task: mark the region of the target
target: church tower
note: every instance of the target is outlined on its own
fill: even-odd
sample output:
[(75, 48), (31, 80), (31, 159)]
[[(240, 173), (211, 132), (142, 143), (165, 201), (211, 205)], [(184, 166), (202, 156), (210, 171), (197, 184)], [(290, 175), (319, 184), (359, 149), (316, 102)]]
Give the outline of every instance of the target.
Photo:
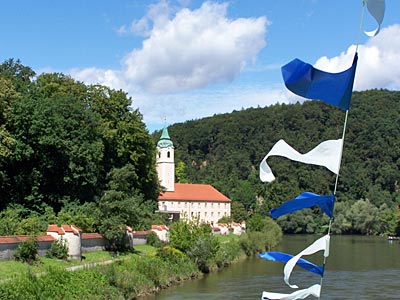
[(163, 190), (169, 192), (173, 192), (175, 189), (175, 175), (174, 152), (174, 147), (172, 142), (169, 136), (167, 126), (164, 126), (161, 137), (157, 144), (157, 155), (156, 159), (158, 179)]

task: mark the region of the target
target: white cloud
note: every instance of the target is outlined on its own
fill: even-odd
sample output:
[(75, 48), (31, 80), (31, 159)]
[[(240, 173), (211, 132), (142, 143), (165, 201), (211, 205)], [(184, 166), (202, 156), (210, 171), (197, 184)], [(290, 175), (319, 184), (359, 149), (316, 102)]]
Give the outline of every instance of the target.
[[(304, 100), (286, 90), (279, 76), (277, 86), (265, 84), (254, 85), (255, 82), (237, 79), (238, 74), (244, 72), (253, 76), (269, 76), (276, 66), (251, 64), (265, 45), (266, 27), (270, 24), (266, 18), (243, 18), (231, 19), (227, 17), (228, 4), (219, 4), (207, 2), (195, 10), (170, 8), (164, 0), (150, 7), (143, 19), (134, 21), (130, 26), (121, 30), (147, 35), (140, 49), (134, 49), (123, 59), (119, 70), (107, 70), (92, 68), (70, 71), (73, 77), (87, 83), (97, 83), (124, 90), (132, 97), (134, 107), (139, 109), (150, 130), (160, 129), (166, 116), (168, 123), (173, 123), (210, 116), (250, 107), (262, 107), (278, 103), (291, 103)], [(366, 44), (358, 47), (359, 58), (355, 83), (355, 90), (381, 88), (400, 89), (400, 62), (399, 58), (400, 40), (400, 25), (395, 25), (382, 29), (378, 36), (369, 39)], [(355, 51), (354, 45), (334, 58), (322, 57), (316, 62), (315, 67), (330, 72), (340, 72), (350, 67)], [(235, 80), (235, 84), (218, 84)]]
[[(200, 8), (192, 11), (186, 8), (180, 10), (173, 19), (167, 21), (163, 18), (157, 18), (149, 38), (143, 41), (143, 48), (135, 49), (128, 54), (123, 61), (125, 78), (139, 85), (145, 90), (152, 93), (163, 93), (200, 88), (219, 82), (230, 82), (239, 74), (247, 62), (254, 60), (259, 51), (265, 46), (265, 37), (267, 21), (265, 17), (255, 18), (242, 18), (231, 20), (227, 18), (227, 4), (204, 2)], [(152, 14), (152, 20), (156, 20), (156, 16)]]
[[(367, 43), (358, 47), (359, 58), (356, 73), (354, 89), (359, 91), (368, 89), (377, 88), (400, 89), (400, 61), (399, 57), (400, 41), (400, 25), (398, 24), (383, 29), (376, 37), (369, 39)], [(326, 57), (322, 57), (316, 62), (315, 66), (320, 69), (330, 72), (340, 72), (350, 67), (355, 51), (356, 46), (352, 45), (347, 51), (342, 53), (338, 56), (330, 59)]]

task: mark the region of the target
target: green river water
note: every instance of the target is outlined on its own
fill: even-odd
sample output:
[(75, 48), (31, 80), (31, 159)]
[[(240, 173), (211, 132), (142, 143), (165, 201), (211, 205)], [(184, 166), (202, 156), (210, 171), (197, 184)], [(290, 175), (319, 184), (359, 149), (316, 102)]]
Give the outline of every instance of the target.
[[(322, 282), (321, 299), (327, 300), (360, 299), (364, 300), (400, 299), (400, 241), (389, 241), (385, 238), (379, 237), (351, 236), (331, 236), (330, 255), (327, 259), (324, 277)], [(256, 257), (235, 264), (221, 271), (210, 274), (201, 279), (186, 282), (142, 299), (145, 300), (189, 300), (206, 299), (211, 300), (230, 299), (241, 300), (260, 299), (263, 291), (282, 293), (290, 293), (294, 291), (283, 282), (283, 271), (284, 263), (272, 262)], [(274, 250), (295, 255), (307, 247), (320, 237), (311, 235), (286, 235), (281, 245)], [(320, 276), (308, 272), (296, 267), (292, 273), (290, 280), (291, 284), (296, 284), (301, 288), (306, 288), (316, 283), (320, 283)], [(322, 264), (322, 251), (312, 256), (302, 257), (317, 264)], [(311, 296), (306, 299), (317, 299)]]

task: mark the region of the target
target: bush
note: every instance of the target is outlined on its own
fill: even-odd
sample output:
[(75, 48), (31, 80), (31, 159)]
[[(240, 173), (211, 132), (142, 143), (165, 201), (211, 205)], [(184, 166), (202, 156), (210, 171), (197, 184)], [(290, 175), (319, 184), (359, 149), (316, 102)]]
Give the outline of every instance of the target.
[(215, 256), (220, 246), (219, 242), (211, 233), (209, 236), (199, 237), (191, 246), (187, 253), (187, 254), (198, 267), (201, 272), (205, 273), (209, 273), (209, 267), (211, 263), (214, 263)]
[(249, 233), (241, 235), (239, 241), (240, 246), (247, 256), (251, 256), (261, 252), (265, 251), (265, 237), (263, 233), (261, 232), (249, 232)]
[(166, 261), (169, 261), (173, 263), (177, 263), (188, 257), (184, 254), (184, 253), (177, 249), (170, 246), (165, 246), (158, 249), (156, 256), (161, 258)]
[(38, 253), (39, 246), (36, 240), (32, 237), (33, 238), (28, 238), (27, 240), (23, 241), (19, 244), (17, 249), (15, 253), (14, 254), (14, 259), (18, 261), (27, 262), (28, 264), (32, 264), (37, 261), (39, 260)]
[(242, 250), (239, 244), (236, 240), (231, 240), (229, 241), (221, 244), (216, 254), (215, 261), (217, 265), (219, 268), (224, 267), (230, 264), (242, 254), (244, 253), (240, 250)]
[(57, 240), (52, 243), (50, 248), (46, 253), (46, 257), (51, 258), (55, 258), (65, 260), (68, 258), (68, 247), (66, 241), (62, 239), (58, 240)]
[(155, 232), (152, 231), (148, 233), (146, 240), (147, 244), (154, 247), (158, 248), (162, 246), (163, 244), (163, 243), (159, 238)]

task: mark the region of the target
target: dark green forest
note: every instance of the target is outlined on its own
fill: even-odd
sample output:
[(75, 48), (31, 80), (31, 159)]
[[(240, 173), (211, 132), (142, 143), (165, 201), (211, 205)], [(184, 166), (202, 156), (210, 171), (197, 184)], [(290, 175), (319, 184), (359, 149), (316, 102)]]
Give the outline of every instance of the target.
[(131, 110), (132, 100), (125, 92), (108, 88), (100, 85), (86, 85), (66, 75), (57, 73), (36, 75), (34, 71), (17, 60), (10, 59), (0, 65), (0, 235), (21, 234), (34, 234), (45, 231), (48, 223), (72, 223), (82, 227), (84, 231), (98, 231), (108, 234), (109, 238), (119, 237), (127, 225), (133, 226), (137, 229), (148, 228), (157, 206), (157, 199), (159, 188), (155, 165), (155, 145), (142, 120), (141, 114), (136, 110)]
[[(320, 194), (332, 194), (335, 186), (336, 175), (322, 167), (301, 164), (281, 157), (272, 157), (267, 160), (277, 179), (271, 183), (262, 183), (259, 179), (259, 163), (278, 140), (283, 139), (301, 153), (306, 153), (325, 140), (342, 138), (345, 112), (319, 101), (307, 101), (302, 104), (298, 103), (291, 105), (276, 105), (264, 108), (252, 108), (202, 119), (171, 125), (168, 130), (175, 146), (177, 179), (182, 182), (210, 183), (232, 199), (232, 215), (234, 220), (248, 219), (253, 213), (268, 215), (269, 210), (305, 191), (309, 191)], [(354, 92), (348, 118), (340, 173), (336, 196), (335, 217), (332, 229), (334, 233), (351, 234), (394, 234), (399, 232), (400, 174), (400, 91), (370, 90), (363, 92)], [(314, 208), (304, 210), (279, 218), (278, 222), (286, 233), (309, 233), (326, 231), (329, 220), (319, 210)], [(158, 139), (160, 132), (155, 132), (153, 138)]]
[[(60, 73), (37, 74), (19, 61), (11, 59), (0, 64), (0, 235), (35, 234), (45, 231), (48, 223), (64, 223), (75, 224), (87, 232), (97, 231), (105, 234), (111, 240), (119, 238), (126, 224), (138, 230), (150, 228), (150, 224), (164, 221), (155, 213), (159, 188), (155, 166), (156, 143), (162, 132), (149, 133), (138, 110), (132, 110), (133, 101), (123, 90), (115, 90), (99, 85), (86, 85)], [(305, 191), (323, 194), (333, 193), (336, 176), (324, 168), (296, 163), (283, 158), (271, 157), (268, 162), (277, 178), (273, 183), (261, 183), (258, 176), (259, 162), (279, 139), (284, 139), (301, 153), (307, 152), (324, 140), (341, 138), (345, 112), (318, 101), (309, 101), (290, 105), (279, 104), (263, 108), (253, 108), (172, 125), (168, 129), (176, 149), (176, 181), (211, 184), (232, 199), (232, 219), (236, 221), (249, 220), (252, 215), (268, 216), (269, 210)], [(343, 158), (338, 187), (333, 232), (345, 234), (399, 234), (399, 224), (400, 104), (400, 92), (384, 90), (354, 92), (345, 139)], [(278, 222), (286, 233), (305, 233), (324, 232), (329, 221), (316, 207), (278, 218)]]

